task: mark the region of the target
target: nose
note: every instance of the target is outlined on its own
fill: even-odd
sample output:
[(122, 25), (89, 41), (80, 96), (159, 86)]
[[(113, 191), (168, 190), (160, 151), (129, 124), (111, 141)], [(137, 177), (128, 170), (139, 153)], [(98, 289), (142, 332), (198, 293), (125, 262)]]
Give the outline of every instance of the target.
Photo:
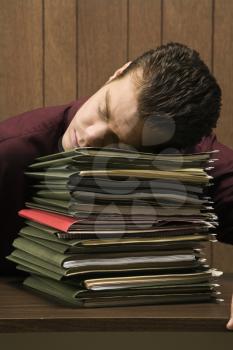
[(83, 137), (79, 140), (79, 145), (82, 147), (101, 147), (118, 142), (118, 140), (117, 136), (106, 123), (97, 123), (92, 125), (91, 125), (86, 128), (83, 133)]

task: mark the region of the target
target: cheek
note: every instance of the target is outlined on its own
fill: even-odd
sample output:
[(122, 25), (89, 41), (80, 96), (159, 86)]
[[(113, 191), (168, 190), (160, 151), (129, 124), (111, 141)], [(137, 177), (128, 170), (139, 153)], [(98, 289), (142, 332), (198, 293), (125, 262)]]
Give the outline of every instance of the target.
[(71, 126), (76, 129), (79, 128), (84, 129), (82, 128), (86, 128), (91, 125), (92, 125), (98, 120), (98, 116), (96, 116), (96, 112), (89, 109), (86, 109), (81, 111), (77, 114), (72, 121), (72, 122)]

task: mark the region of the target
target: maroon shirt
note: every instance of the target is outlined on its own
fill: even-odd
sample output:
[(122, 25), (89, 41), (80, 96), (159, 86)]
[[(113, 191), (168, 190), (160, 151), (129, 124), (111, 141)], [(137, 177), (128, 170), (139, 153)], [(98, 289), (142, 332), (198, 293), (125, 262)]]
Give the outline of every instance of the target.
[[(15, 273), (15, 265), (4, 258), (12, 251), (12, 243), (23, 224), (23, 219), (18, 216), (17, 212), (24, 207), (26, 197), (27, 181), (24, 172), (28, 165), (33, 162), (33, 158), (53, 153), (58, 152), (58, 141), (64, 133), (76, 112), (85, 101), (87, 99), (83, 99), (61, 106), (41, 108), (21, 114), (3, 121), (0, 125), (0, 211), (1, 222), (0, 243), (0, 268), (1, 274)], [(217, 155), (218, 160), (215, 164), (215, 169), (209, 173), (214, 177), (214, 185), (212, 188), (212, 195), (215, 202), (215, 209), (218, 216), (220, 224), (217, 237), (221, 241), (233, 244), (233, 150), (223, 145), (218, 142), (215, 135), (203, 138), (201, 142), (193, 148), (188, 151), (193, 152), (201, 152), (216, 149), (221, 150)]]

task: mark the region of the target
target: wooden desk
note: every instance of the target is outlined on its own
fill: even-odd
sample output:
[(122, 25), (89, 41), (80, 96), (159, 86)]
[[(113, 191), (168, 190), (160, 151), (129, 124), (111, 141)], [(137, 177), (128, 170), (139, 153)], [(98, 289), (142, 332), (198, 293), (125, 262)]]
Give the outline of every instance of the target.
[(129, 307), (100, 308), (84, 309), (74, 309), (58, 305), (49, 301), (43, 297), (23, 289), (19, 285), (16, 278), (0, 278), (0, 330), (2, 333), (31, 332), (49, 332), (68, 331), (72, 332), (89, 331), (168, 331), (205, 331), (226, 331), (226, 324), (229, 316), (231, 295), (233, 291), (233, 275), (226, 275), (219, 280), (222, 285), (221, 291), (224, 302), (220, 304), (208, 303), (191, 304), (169, 305), (160, 305)]

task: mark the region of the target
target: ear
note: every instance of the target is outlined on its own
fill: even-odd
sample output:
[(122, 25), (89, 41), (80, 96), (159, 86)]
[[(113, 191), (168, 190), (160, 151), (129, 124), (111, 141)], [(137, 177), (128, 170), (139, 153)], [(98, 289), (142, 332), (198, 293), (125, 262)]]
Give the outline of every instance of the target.
[(111, 81), (115, 78), (121, 74), (122, 74), (123, 71), (130, 65), (132, 61), (129, 61), (120, 68), (116, 70), (112, 76), (108, 79), (107, 83)]

